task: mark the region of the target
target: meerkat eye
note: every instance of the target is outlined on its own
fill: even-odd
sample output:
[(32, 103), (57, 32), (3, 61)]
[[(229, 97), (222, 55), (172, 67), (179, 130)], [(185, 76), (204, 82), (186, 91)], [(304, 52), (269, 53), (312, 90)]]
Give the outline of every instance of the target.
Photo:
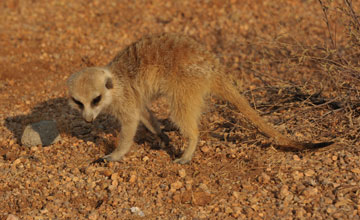
[(94, 106), (98, 105), (98, 104), (101, 100), (101, 95), (97, 96), (97, 97), (93, 99), (91, 104)]
[(84, 107), (84, 105), (79, 101), (72, 97), (72, 99), (74, 102), (75, 103), (79, 106), (80, 109), (83, 109)]

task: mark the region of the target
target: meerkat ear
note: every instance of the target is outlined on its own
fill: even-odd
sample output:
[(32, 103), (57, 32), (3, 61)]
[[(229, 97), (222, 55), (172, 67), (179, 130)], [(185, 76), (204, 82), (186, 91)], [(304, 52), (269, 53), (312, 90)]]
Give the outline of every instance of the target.
[(108, 89), (112, 89), (113, 87), (113, 83), (111, 78), (107, 78), (106, 80), (105, 87)]

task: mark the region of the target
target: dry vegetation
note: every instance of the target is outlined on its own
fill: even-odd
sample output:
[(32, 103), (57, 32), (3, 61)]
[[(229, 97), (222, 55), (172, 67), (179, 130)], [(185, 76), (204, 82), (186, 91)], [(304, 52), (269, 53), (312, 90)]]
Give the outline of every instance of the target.
[[(360, 209), (360, 62), (360, 2), (316, 0), (291, 1), (255, 0), (203, 1), (110, 1), (88, 0), (77, 1), (51, 0), (27, 1), (7, 0), (0, 2), (0, 170), (0, 219), (6, 219), (11, 213), (22, 219), (126, 219), (142, 218), (133, 208), (138, 207), (147, 219), (359, 219)], [(112, 117), (104, 115), (93, 124), (85, 124), (77, 113), (68, 107), (66, 99), (65, 80), (73, 72), (89, 65), (103, 65), (110, 61), (117, 51), (147, 33), (176, 32), (191, 35), (217, 54), (235, 77), (238, 85), (258, 111), (279, 129), (298, 140), (335, 141), (334, 145), (321, 150), (305, 152), (281, 152), (242, 118), (232, 106), (210, 97), (209, 106), (201, 120), (201, 142), (191, 165), (172, 164), (173, 153), (152, 148), (152, 136), (141, 126), (133, 150), (122, 162), (91, 165), (91, 161), (111, 150), (118, 125)], [(28, 148), (20, 144), (19, 139), (26, 124), (51, 118), (57, 122), (63, 141), (48, 147), (35, 146)], [(175, 149), (181, 149), (184, 142), (178, 132), (167, 124), (166, 106), (161, 100), (152, 107), (162, 119)]]

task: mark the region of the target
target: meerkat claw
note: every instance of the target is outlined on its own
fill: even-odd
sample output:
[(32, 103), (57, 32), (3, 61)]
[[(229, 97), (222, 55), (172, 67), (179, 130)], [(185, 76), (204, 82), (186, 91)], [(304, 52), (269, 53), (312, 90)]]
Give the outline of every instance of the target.
[(186, 164), (190, 162), (191, 160), (184, 158), (177, 158), (179, 159), (176, 159), (172, 162), (176, 163), (181, 164)]
[(103, 158), (99, 158), (95, 160), (90, 163), (91, 164), (99, 164), (107, 162), (105, 161), (107, 160)]

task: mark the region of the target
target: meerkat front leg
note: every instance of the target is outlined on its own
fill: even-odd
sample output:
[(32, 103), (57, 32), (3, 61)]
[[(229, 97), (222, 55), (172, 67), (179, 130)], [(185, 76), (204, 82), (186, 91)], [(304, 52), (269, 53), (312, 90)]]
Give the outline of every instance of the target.
[(136, 111), (131, 114), (127, 114), (122, 116), (121, 119), (121, 130), (119, 135), (117, 138), (116, 149), (111, 153), (107, 155), (102, 158), (103, 160), (112, 161), (117, 161), (121, 160), (124, 155), (129, 151), (131, 146), (133, 143), (134, 138), (140, 119), (140, 114)]

